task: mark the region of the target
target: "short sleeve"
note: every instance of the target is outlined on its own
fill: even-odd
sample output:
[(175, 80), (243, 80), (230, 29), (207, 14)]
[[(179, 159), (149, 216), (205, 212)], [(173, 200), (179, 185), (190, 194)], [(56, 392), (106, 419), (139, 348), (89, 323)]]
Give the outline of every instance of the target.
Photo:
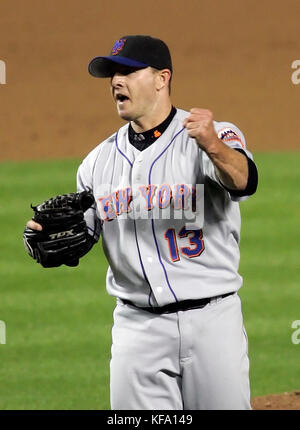
[[(245, 155), (251, 160), (253, 161), (253, 156), (251, 152), (247, 149), (246, 141), (244, 136), (242, 132), (238, 127), (233, 124), (229, 122), (216, 122), (215, 120), (214, 124), (215, 130), (218, 137), (221, 140), (228, 146), (233, 149), (242, 150)], [(234, 194), (230, 194), (230, 191), (222, 184), (216, 172), (214, 164), (212, 162), (205, 152), (203, 154), (203, 170), (204, 174), (214, 181), (218, 183), (223, 189), (229, 193), (231, 200), (236, 201), (242, 201), (248, 199), (249, 195), (238, 196)]]
[[(93, 191), (92, 170), (91, 166), (89, 165), (88, 160), (84, 160), (79, 167), (77, 173), (77, 192), (79, 192), (90, 189), (89, 190)], [(87, 226), (89, 234), (91, 235), (96, 242), (98, 241), (102, 230), (101, 225), (101, 220), (97, 217), (96, 208), (96, 204), (95, 204), (85, 212), (84, 216)]]

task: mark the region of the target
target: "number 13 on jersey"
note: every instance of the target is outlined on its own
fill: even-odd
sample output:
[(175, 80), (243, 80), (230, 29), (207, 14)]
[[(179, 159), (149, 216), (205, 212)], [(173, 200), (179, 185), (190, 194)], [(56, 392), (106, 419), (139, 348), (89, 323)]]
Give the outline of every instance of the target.
[[(204, 250), (203, 232), (202, 229), (194, 230), (188, 230), (184, 227), (178, 232), (178, 241), (176, 236), (176, 232), (174, 228), (170, 228), (165, 232), (164, 237), (167, 240), (169, 248), (170, 256), (172, 262), (180, 261), (180, 253), (189, 258), (193, 258), (199, 256)], [(184, 246), (180, 247), (180, 252), (179, 254), (178, 248), (178, 244), (182, 238), (188, 238), (189, 242), (189, 246)]]

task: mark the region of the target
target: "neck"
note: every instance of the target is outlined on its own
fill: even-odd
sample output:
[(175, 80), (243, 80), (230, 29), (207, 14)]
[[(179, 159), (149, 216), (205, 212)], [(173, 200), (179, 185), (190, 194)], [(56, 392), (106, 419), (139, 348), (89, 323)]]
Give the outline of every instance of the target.
[(168, 116), (170, 114), (172, 107), (171, 101), (169, 100), (163, 107), (163, 109), (160, 105), (160, 108), (158, 112), (152, 112), (148, 115), (146, 116), (142, 116), (130, 122), (133, 129), (136, 133), (142, 133), (155, 127), (162, 123)]

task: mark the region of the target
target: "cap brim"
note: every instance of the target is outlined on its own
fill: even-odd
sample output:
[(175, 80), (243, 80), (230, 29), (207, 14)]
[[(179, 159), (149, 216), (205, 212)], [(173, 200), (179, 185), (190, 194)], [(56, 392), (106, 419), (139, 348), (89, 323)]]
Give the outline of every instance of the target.
[(148, 67), (148, 65), (144, 63), (133, 60), (125, 57), (119, 56), (108, 56), (104, 57), (96, 57), (90, 61), (88, 68), (90, 74), (95, 77), (100, 77), (104, 78), (107, 77), (111, 77), (116, 72), (117, 64), (121, 64), (121, 65), (135, 68), (139, 69)]

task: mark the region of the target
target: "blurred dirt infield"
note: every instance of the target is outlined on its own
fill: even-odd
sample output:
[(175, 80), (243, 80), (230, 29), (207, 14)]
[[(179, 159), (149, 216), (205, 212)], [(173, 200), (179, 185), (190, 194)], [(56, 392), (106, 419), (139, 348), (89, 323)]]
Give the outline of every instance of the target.
[(300, 410), (300, 391), (297, 391), (289, 393), (286, 392), (282, 394), (274, 394), (266, 396), (257, 397), (253, 399), (251, 403), (254, 410)]
[(168, 0), (151, 2), (143, 0), (112, 1), (92, 0), (3, 0), (0, 4), (0, 59), (6, 62), (6, 85), (0, 85), (0, 160), (82, 157), (122, 124), (110, 97), (108, 79), (93, 79), (87, 72), (88, 61), (96, 55), (108, 54), (115, 39), (127, 34), (150, 34), (164, 39), (170, 47), (174, 65), (173, 100), (175, 105), (187, 109), (195, 106), (213, 109), (216, 119), (232, 121), (242, 129), (252, 150), (281, 150), (298, 149), (300, 136), (299, 117), (300, 86), (291, 82), (291, 63), (300, 57), (299, 26), (300, 4), (298, 0), (275, 1), (229, 0), (210, 1), (190, 0), (186, 1)]

